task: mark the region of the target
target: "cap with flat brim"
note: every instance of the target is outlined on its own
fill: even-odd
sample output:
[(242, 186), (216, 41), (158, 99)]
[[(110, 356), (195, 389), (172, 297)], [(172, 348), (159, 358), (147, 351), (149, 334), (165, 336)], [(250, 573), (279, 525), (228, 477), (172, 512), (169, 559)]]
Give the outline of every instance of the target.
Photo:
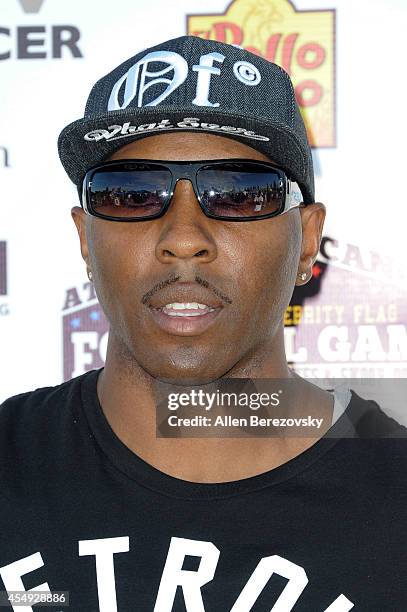
[(239, 48), (230, 45), (188, 36), (173, 40), (143, 52), (128, 60), (96, 83), (89, 96), (84, 117), (63, 128), (58, 140), (59, 157), (68, 175), (79, 188), (88, 169), (107, 159), (117, 150), (131, 142), (152, 135), (174, 132), (210, 133), (238, 140), (262, 152), (287, 173), (300, 186), (305, 203), (314, 202), (314, 184), (312, 158), (305, 129), (288, 75), (278, 66)]

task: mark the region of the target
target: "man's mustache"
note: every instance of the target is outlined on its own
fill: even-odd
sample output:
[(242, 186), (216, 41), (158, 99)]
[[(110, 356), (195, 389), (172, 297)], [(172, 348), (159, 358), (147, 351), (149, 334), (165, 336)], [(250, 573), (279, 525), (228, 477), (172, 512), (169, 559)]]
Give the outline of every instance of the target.
[[(146, 304), (154, 294), (162, 289), (167, 286), (173, 284), (181, 280), (181, 275), (172, 274), (167, 280), (161, 281), (152, 287), (142, 298), (142, 303)], [(195, 281), (202, 286), (212, 291), (217, 297), (229, 305), (233, 302), (229, 297), (225, 295), (210, 282), (201, 278), (200, 276), (196, 275), (195, 277)]]

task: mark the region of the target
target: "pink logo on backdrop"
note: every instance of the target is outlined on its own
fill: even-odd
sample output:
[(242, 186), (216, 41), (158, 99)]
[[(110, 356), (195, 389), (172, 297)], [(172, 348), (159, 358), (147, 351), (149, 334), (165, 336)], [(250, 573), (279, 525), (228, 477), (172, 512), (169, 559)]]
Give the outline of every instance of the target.
[(69, 380), (90, 370), (97, 369), (104, 365), (108, 335), (108, 322), (97, 300), (93, 285), (88, 281), (80, 287), (73, 287), (66, 291), (62, 317), (63, 335), (63, 380)]

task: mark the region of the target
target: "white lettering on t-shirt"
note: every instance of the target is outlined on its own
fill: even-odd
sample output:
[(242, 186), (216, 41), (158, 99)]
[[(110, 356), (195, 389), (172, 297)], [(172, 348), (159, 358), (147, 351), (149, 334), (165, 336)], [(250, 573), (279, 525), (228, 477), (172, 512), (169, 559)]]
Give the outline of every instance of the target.
[(129, 536), (125, 537), (118, 537), (102, 539), (79, 541), (79, 556), (95, 555), (96, 561), (96, 568), (97, 584), (99, 603), (99, 612), (117, 612), (116, 586), (115, 583), (114, 562), (113, 557), (114, 553), (129, 552)]
[[(38, 591), (49, 592), (51, 591), (47, 582), (26, 591), (21, 577), (45, 565), (44, 564), (40, 551), (35, 553), (0, 568), (0, 575), (5, 587), (8, 592), (15, 591), (30, 593), (34, 593)], [(12, 608), (17, 612), (33, 612), (33, 607), (22, 605), (19, 603), (15, 606), (11, 604)]]
[[(205, 612), (201, 591), (201, 587), (213, 579), (220, 553), (219, 549), (211, 542), (172, 537), (169, 548), (166, 561), (162, 575), (155, 605), (154, 612), (172, 612), (177, 586), (182, 588), (187, 612)], [(184, 560), (187, 555), (202, 557), (197, 571), (182, 570)]]
[(291, 611), (308, 582), (307, 574), (302, 567), (283, 558), (277, 555), (273, 555), (261, 559), (232, 608), (230, 612), (247, 612), (251, 610), (265, 586), (273, 574), (277, 574), (289, 580), (272, 609), (273, 612), (287, 612)]
[[(178, 587), (182, 589), (186, 612), (206, 612), (201, 587), (213, 580), (221, 552), (212, 542), (172, 537), (162, 575), (153, 612), (172, 612)], [(302, 567), (278, 555), (261, 558), (229, 612), (250, 612), (257, 601), (261, 593), (274, 574), (287, 579), (287, 583), (269, 612), (290, 612), (300, 597), (308, 583), (307, 574)], [(82, 540), (78, 542), (79, 556), (95, 556), (97, 589), (99, 603), (98, 612), (118, 612), (114, 563), (114, 553), (129, 552), (129, 536), (102, 539)], [(0, 576), (7, 591), (19, 591), (24, 593), (51, 592), (48, 582), (26, 591), (21, 577), (45, 565), (40, 552), (37, 552), (0, 568)], [(355, 605), (342, 593), (322, 612), (349, 612)], [(182, 568), (187, 555), (200, 558), (198, 569), (194, 571)], [(19, 604), (11, 607), (16, 612), (33, 612), (33, 607)]]
[(354, 604), (347, 599), (342, 593), (324, 612), (349, 612), (354, 606)]

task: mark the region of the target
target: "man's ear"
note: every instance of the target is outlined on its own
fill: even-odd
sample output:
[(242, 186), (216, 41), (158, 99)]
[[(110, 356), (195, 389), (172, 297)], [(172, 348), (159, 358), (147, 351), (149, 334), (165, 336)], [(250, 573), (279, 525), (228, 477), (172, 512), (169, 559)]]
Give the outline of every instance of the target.
[(298, 275), (306, 274), (303, 280), (298, 282), (299, 275), (296, 284), (301, 285), (307, 283), (310, 279), (312, 275), (312, 268), (314, 263), (318, 256), (326, 213), (326, 206), (319, 202), (310, 204), (300, 208), (302, 227), (302, 239), (301, 252), (298, 271)]
[(71, 215), (76, 226), (80, 242), (81, 255), (84, 260), (89, 268), (90, 267), (88, 246), (86, 234), (86, 215), (84, 211), (81, 207), (76, 206), (71, 209)]

